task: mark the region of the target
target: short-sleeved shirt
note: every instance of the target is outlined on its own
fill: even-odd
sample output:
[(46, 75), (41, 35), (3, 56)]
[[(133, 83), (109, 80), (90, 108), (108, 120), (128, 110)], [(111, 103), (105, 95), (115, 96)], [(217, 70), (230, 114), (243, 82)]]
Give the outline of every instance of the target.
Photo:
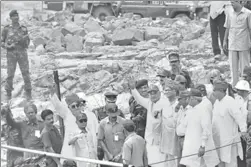
[(251, 45), (250, 41), (251, 19), (251, 11), (250, 11), (244, 7), (243, 7), (241, 11), (238, 13), (234, 12), (234, 11), (229, 13), (226, 18), (226, 20), (224, 26), (225, 27), (228, 29), (229, 29), (229, 33), (228, 40), (229, 40), (228, 47), (229, 50), (238, 51), (242, 51), (249, 50)]
[(140, 136), (135, 133), (132, 133), (127, 137), (123, 146), (123, 150), (122, 157), (123, 160), (129, 161), (129, 164), (134, 166), (137, 167), (141, 167), (145, 166), (144, 161), (144, 156), (146, 149), (146, 141)]
[(6, 117), (6, 121), (8, 125), (20, 130), (21, 132), (23, 143), (25, 148), (31, 148), (36, 150), (37, 149), (41, 149), (43, 148), (43, 144), (40, 137), (41, 137), (41, 133), (44, 126), (43, 122), (39, 120), (36, 120), (36, 121), (32, 123), (27, 120), (19, 122), (17, 122), (9, 115), (11, 114), (7, 114)]
[[(119, 116), (118, 115), (116, 123), (113, 126), (112, 124), (109, 120), (109, 117), (104, 118), (100, 123), (98, 133), (98, 139), (103, 141), (107, 147), (108, 151), (114, 156), (118, 155), (121, 151), (126, 137), (124, 131), (123, 123), (125, 119)], [(118, 139), (115, 139), (116, 138)]]
[(50, 148), (48, 147), (52, 147), (56, 154), (57, 153), (61, 153), (62, 146), (63, 140), (62, 142), (62, 138), (58, 130), (55, 126), (51, 126), (53, 127), (44, 127), (44, 128), (41, 134), (41, 138), (45, 149)]

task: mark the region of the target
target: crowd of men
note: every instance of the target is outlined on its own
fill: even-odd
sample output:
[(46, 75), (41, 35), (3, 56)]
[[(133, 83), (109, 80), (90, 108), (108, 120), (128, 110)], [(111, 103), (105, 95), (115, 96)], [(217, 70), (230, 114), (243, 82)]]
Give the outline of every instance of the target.
[[(220, 31), (221, 42), (225, 55), (229, 57), (232, 82), (228, 84), (218, 69), (212, 70), (208, 76), (208, 84), (193, 83), (188, 71), (182, 68), (178, 52), (167, 55), (171, 70), (160, 70), (156, 75), (159, 80), (159, 84), (154, 84), (146, 79), (136, 80), (132, 76), (127, 83), (132, 96), (128, 102), (130, 109), (130, 118), (126, 118), (125, 111), (119, 109), (116, 104), (118, 93), (114, 90), (108, 90), (104, 95), (106, 105), (91, 111), (84, 93), (68, 94), (61, 102), (52, 88), (50, 102), (52, 106), (45, 109), (39, 115), (42, 120), (38, 119), (38, 107), (30, 101), (25, 104), (24, 110), (27, 120), (19, 121), (14, 119), (9, 105), (2, 107), (1, 113), (6, 122), (3, 135), (7, 138), (8, 144), (18, 147), (60, 154), (65, 157), (80, 157), (114, 162), (141, 167), (151, 166), (156, 167), (216, 167), (242, 167), (251, 166), (251, 133), (250, 129), (251, 117), (250, 87), (251, 83), (250, 48), (251, 12), (243, 7), (243, 1), (231, 1), (231, 6), (233, 10), (226, 14), (226, 4), (222, 2), (212, 2), (210, 17), (211, 29), (215, 28)], [(11, 92), (13, 88), (13, 79), (17, 63), (19, 63), (24, 80), (27, 100), (31, 100), (31, 87), (29, 73), (28, 59), (26, 49), (29, 44), (27, 28), (19, 24), (17, 11), (13, 9), (10, 13), (12, 24), (4, 28), (2, 35), (2, 47), (7, 49), (8, 78), (6, 84), (7, 99), (11, 99)], [(43, 162), (50, 167), (70, 166), (74, 167), (97, 166), (97, 164), (80, 161), (76, 162), (47, 156)], [(7, 150), (8, 167), (13, 167), (27, 159), (38, 155), (32, 153)], [(58, 114), (64, 121), (64, 132), (59, 131), (53, 122)], [(220, 54), (220, 48), (214, 38), (213, 43), (213, 50), (215, 55)], [(214, 25), (224, 22), (225, 29), (220, 25)], [(212, 39), (216, 36), (212, 34)]]

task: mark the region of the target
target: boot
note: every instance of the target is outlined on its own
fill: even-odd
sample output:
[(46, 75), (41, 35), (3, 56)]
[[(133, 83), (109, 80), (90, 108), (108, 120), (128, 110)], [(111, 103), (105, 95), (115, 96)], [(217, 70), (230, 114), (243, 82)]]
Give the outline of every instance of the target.
[(25, 93), (26, 100), (28, 101), (32, 100), (31, 91), (32, 90), (26, 90)]

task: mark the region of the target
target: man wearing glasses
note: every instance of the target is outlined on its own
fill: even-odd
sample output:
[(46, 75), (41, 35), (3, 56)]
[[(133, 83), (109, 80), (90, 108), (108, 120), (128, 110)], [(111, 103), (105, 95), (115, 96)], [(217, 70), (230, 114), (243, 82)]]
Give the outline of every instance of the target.
[[(167, 135), (166, 126), (171, 127), (175, 124), (175, 120), (173, 114), (171, 106), (168, 99), (166, 97), (162, 96), (160, 91), (157, 85), (150, 85), (148, 92), (150, 98), (143, 98), (135, 88), (135, 81), (133, 76), (128, 83), (131, 90), (132, 95), (139, 104), (147, 109), (147, 121), (145, 133), (145, 139), (147, 143), (146, 148), (147, 146), (149, 164), (151, 164), (170, 159), (175, 156), (173, 152), (168, 148), (177, 147), (172, 145), (172, 137)], [(150, 166), (154, 167), (175, 166), (177, 165), (175, 161), (168, 161), (168, 162), (152, 165)]]
[(183, 69), (182, 69), (179, 57), (179, 54), (175, 53), (170, 53), (168, 57), (170, 66), (171, 66), (171, 79), (174, 80), (175, 80), (176, 76), (179, 75), (183, 75), (186, 79), (187, 81), (186, 86), (187, 88), (191, 88), (193, 86), (192, 81), (189, 75), (189, 72), (187, 70)]
[[(78, 127), (75, 121), (77, 116), (81, 113), (83, 112), (88, 116), (89, 120), (87, 124), (87, 128), (92, 134), (94, 146), (97, 147), (97, 136), (98, 122), (96, 117), (92, 112), (83, 110), (85, 105), (85, 100), (81, 99), (77, 94), (73, 93), (68, 95), (64, 99), (66, 100), (59, 101), (59, 100), (56, 94), (53, 95), (51, 99), (51, 103), (52, 103), (55, 109), (55, 112), (62, 118), (63, 118), (65, 126), (65, 132), (63, 145), (61, 154), (64, 156), (73, 156), (74, 154), (71, 146), (68, 145), (69, 140), (73, 133), (75, 133), (76, 129), (78, 129)], [(63, 158), (62, 161), (63, 163)]]

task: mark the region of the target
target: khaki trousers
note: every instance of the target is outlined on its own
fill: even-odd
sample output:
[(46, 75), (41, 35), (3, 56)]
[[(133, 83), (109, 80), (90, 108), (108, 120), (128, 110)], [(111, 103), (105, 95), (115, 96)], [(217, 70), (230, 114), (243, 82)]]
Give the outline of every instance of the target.
[(245, 66), (250, 66), (250, 50), (242, 51), (235, 51), (229, 50), (229, 60), (231, 75), (232, 82), (232, 86), (235, 86), (239, 79), (239, 72), (242, 76)]

